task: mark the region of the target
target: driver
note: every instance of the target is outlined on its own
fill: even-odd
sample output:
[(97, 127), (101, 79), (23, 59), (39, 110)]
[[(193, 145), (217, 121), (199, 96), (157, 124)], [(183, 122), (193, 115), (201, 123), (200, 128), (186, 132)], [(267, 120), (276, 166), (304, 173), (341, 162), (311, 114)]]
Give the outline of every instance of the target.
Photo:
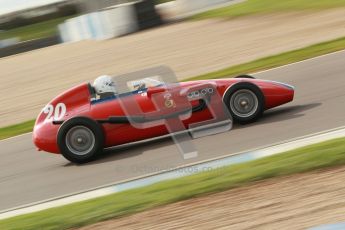
[(115, 84), (111, 76), (107, 75), (102, 75), (95, 79), (93, 86), (96, 92), (100, 97), (101, 99), (113, 96), (117, 94), (117, 92)]
[(136, 81), (132, 82), (133, 90), (136, 91), (144, 90), (146, 87), (146, 85), (144, 81), (142, 80), (138, 80), (140, 81)]

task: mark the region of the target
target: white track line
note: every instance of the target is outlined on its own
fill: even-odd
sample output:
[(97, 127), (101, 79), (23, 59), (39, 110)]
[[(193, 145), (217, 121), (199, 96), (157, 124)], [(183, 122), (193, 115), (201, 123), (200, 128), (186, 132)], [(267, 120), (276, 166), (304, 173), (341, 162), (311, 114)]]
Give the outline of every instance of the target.
[(39, 211), (72, 203), (99, 197), (134, 188), (145, 186), (162, 181), (185, 176), (204, 171), (238, 163), (246, 162), (264, 157), (281, 153), (293, 149), (328, 140), (341, 137), (345, 137), (345, 127), (342, 127), (330, 130), (292, 139), (288, 141), (281, 142), (276, 144), (228, 155), (203, 161), (181, 166), (177, 168), (134, 178), (116, 183), (73, 194), (68, 195), (30, 204), (12, 209), (2, 211), (0, 214), (0, 219), (4, 219), (16, 216)]

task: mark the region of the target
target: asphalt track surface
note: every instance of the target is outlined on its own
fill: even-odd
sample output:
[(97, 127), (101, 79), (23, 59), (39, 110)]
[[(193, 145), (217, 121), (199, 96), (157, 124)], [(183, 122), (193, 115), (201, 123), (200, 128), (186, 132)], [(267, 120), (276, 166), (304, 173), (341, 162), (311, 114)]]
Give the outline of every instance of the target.
[(293, 102), (266, 112), (260, 120), (250, 125), (235, 125), (232, 130), (228, 132), (192, 140), (199, 152), (198, 157), (184, 161), (171, 139), (167, 138), (157, 141), (112, 150), (96, 161), (85, 165), (76, 165), (68, 162), (61, 156), (36, 151), (31, 141), (31, 135), (25, 135), (5, 140), (0, 142), (0, 211), (22, 205), (23, 205), (96, 187), (187, 164), (270, 144), (289, 139), (345, 125), (345, 51), (343, 51), (255, 74), (259, 78), (276, 80), (291, 84), (296, 87), (295, 101)]

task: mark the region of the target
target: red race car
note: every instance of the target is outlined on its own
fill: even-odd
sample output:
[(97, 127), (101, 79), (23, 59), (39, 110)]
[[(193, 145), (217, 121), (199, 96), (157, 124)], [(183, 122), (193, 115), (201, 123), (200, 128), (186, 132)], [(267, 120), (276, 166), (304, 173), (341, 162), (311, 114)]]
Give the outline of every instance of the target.
[(103, 149), (119, 145), (157, 137), (190, 129), (193, 124), (206, 125), (205, 121), (218, 122), (225, 119), (240, 123), (247, 123), (256, 120), (266, 110), (284, 104), (293, 100), (294, 92), (294, 87), (287, 84), (272, 81), (255, 79), (247, 74), (235, 78), (202, 80), (177, 83), (166, 83), (165, 73), (172, 75), (166, 67), (159, 67), (145, 71), (137, 72), (133, 75), (124, 76), (115, 78), (105, 75), (96, 79), (93, 84), (85, 83), (75, 87), (59, 95), (46, 105), (38, 116), (33, 132), (33, 140), (38, 149), (53, 153), (60, 153), (71, 162), (82, 163), (93, 160), (101, 153)]

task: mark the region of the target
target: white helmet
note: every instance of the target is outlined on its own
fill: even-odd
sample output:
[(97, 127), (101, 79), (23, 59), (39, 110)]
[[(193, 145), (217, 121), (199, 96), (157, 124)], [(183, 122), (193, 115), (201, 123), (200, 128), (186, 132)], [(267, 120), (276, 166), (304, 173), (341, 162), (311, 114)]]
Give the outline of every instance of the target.
[(97, 94), (112, 93), (116, 94), (117, 93), (116, 89), (115, 84), (110, 76), (106, 75), (101, 75), (103, 76), (100, 76), (94, 81), (93, 86)]

